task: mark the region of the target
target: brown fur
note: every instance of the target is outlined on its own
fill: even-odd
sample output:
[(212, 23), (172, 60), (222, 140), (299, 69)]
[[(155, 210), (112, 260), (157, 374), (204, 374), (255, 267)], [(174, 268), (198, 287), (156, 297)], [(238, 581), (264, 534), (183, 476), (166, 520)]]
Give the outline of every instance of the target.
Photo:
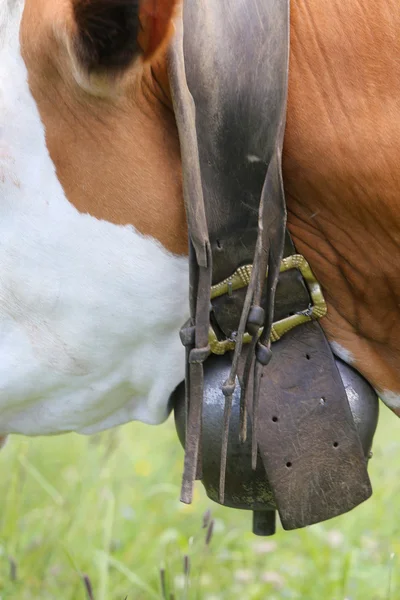
[(399, 108), (400, 54), (400, 4), (393, 0), (380, 0), (376, 2), (309, 0), (292, 2), (291, 69), (284, 169), (290, 228), (298, 248), (309, 260), (324, 289), (329, 305), (328, 317), (323, 322), (326, 333), (353, 354), (357, 366), (377, 388), (400, 393), (400, 172), (398, 168), (400, 153), (400, 112)]
[[(21, 31), (22, 53), (28, 68), (30, 86), (46, 127), (47, 144), (61, 182), (69, 199), (79, 210), (118, 224), (132, 223), (139, 231), (159, 239), (166, 249), (182, 255), (187, 249), (185, 214), (183, 207), (179, 142), (173, 114), (163, 103), (164, 95), (153, 75), (156, 63), (164, 64), (164, 39), (152, 39), (152, 63), (138, 63), (128, 68), (117, 80), (113, 78), (101, 80), (101, 98), (97, 79), (94, 96), (90, 94), (91, 79), (87, 79), (85, 90), (78, 85), (71, 67), (71, 60), (65, 41), (65, 31), (73, 39), (77, 27), (70, 15), (72, 6), (69, 0), (26, 0)], [(160, 47), (160, 53), (154, 53), (154, 47)], [(160, 28), (165, 36), (170, 30)]]
[[(361, 3), (357, 0), (292, 0), (292, 38), (287, 130), (284, 151), (284, 171), (290, 228), (299, 251), (309, 260), (324, 289), (329, 306), (328, 317), (322, 321), (327, 335), (352, 353), (359, 369), (375, 387), (400, 393), (400, 200), (399, 142), (400, 136), (399, 84), (400, 78), (400, 9), (397, 0), (380, 0)], [(48, 147), (69, 200), (81, 210), (117, 223), (132, 223), (141, 231), (157, 238), (174, 253), (186, 253), (187, 236), (181, 186), (181, 171), (178, 138), (169, 100), (164, 50), (170, 31), (169, 19), (177, 3), (172, 0), (148, 0), (142, 4), (140, 43), (151, 62), (126, 68), (118, 83), (106, 82), (101, 99), (80, 87), (74, 79), (60, 24), (68, 24), (67, 35), (73, 36), (77, 27), (70, 15), (71, 0), (27, 0), (22, 31), (23, 53), (29, 72), (30, 85), (46, 127)], [(157, 22), (157, 5), (164, 16)]]

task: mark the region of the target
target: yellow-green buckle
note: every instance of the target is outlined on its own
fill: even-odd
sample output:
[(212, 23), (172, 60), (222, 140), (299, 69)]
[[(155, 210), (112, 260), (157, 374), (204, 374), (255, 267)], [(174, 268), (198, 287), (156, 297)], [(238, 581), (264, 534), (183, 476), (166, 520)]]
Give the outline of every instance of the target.
[[(305, 258), (302, 255), (297, 254), (284, 258), (281, 263), (280, 273), (296, 268), (300, 271), (305, 282), (311, 298), (311, 304), (305, 311), (301, 311), (276, 322), (272, 326), (270, 340), (273, 342), (277, 341), (286, 333), (292, 329), (304, 323), (324, 317), (327, 312), (327, 306), (321, 288)], [(245, 287), (249, 284), (252, 270), (252, 265), (248, 265), (238, 268), (232, 276), (217, 284), (211, 288), (211, 300), (225, 294), (229, 295), (234, 291)], [(209, 343), (212, 353), (219, 355), (223, 355), (228, 351), (234, 350), (236, 341), (232, 339), (219, 340), (212, 326), (210, 326), (209, 333)], [(251, 340), (251, 335), (246, 332), (243, 339), (244, 343), (249, 343)], [(260, 328), (259, 336), (263, 330)]]

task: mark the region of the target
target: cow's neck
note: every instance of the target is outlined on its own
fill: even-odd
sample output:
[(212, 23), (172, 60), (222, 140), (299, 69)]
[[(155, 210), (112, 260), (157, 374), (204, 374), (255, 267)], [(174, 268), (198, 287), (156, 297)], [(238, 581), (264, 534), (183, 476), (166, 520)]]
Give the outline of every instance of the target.
[[(400, 45), (396, 32), (400, 26), (400, 12), (391, 3), (379, 2), (380, 7), (352, 2), (342, 3), (309, 0), (292, 4), (292, 36), (290, 84), (284, 167), (290, 228), (299, 251), (307, 257), (324, 289), (329, 307), (328, 317), (323, 321), (324, 328), (337, 351), (347, 362), (352, 362), (371, 382), (391, 406), (400, 409), (400, 282), (398, 277), (400, 260), (399, 161), (400, 114), (398, 108), (399, 55)], [(379, 20), (374, 17), (379, 10)]]
[(78, 212), (66, 199), (47, 151), (43, 126), (28, 87), (26, 69), (18, 50), (7, 42), (0, 47), (0, 198), (0, 373), (0, 433), (45, 434), (71, 430), (91, 432), (135, 419), (156, 423), (166, 418), (166, 403), (171, 392), (184, 376), (184, 352), (178, 336), (179, 327), (187, 317), (187, 260), (170, 255), (156, 240), (140, 235), (133, 227), (115, 225)]

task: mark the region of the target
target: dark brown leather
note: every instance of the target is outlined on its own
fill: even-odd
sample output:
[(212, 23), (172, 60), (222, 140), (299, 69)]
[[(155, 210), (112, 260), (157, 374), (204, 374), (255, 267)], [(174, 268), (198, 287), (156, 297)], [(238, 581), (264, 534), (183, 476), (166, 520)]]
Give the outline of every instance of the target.
[[(246, 422), (246, 404), (254, 415), (253, 458), (257, 457), (257, 442), (285, 528), (301, 527), (345, 512), (369, 496), (371, 491), (363, 453), (352, 419), (345, 392), (331, 352), (320, 327), (315, 323), (301, 326), (272, 347), (272, 362), (269, 338), (273, 320), (306, 309), (309, 303), (308, 293), (299, 273), (293, 270), (282, 276), (275, 296), (282, 254), (294, 252), (289, 235), (285, 235), (286, 215), (281, 168), (281, 155), (285, 122), (289, 47), (289, 2), (285, 0), (184, 0), (182, 14), (176, 20), (176, 32), (169, 56), (169, 71), (172, 96), (181, 145), (184, 191), (190, 241), (189, 253), (191, 318), (182, 331), (182, 339), (187, 349), (186, 390), (187, 425), (185, 463), (181, 498), (185, 502), (191, 502), (193, 481), (201, 475), (201, 439), (204, 363), (209, 354), (208, 333), (210, 317), (222, 338), (235, 334), (236, 343), (230, 374), (222, 388), (225, 399), (225, 421), (221, 455), (220, 501), (223, 502), (224, 477), (231, 406), (240, 366), (242, 377), (242, 423)], [(210, 285), (222, 281), (243, 264), (254, 265), (248, 288), (210, 302)], [(259, 322), (264, 328), (260, 341), (256, 335), (248, 348), (242, 348), (245, 329)], [(279, 422), (271, 420), (279, 410)], [(323, 406), (318, 401), (323, 397), (328, 399)]]
[(259, 452), (272, 489), (283, 527), (288, 530), (302, 527), (332, 518), (350, 510), (370, 497), (372, 491), (367, 472), (366, 461), (339, 373), (329, 346), (319, 324), (315, 322), (310, 322), (290, 331), (280, 340), (274, 343), (272, 359), (265, 371), (260, 385), (260, 409), (258, 415), (257, 436)]
[[(194, 103), (194, 115), (202, 186), (209, 240), (211, 245), (213, 265), (213, 284), (232, 274), (238, 265), (252, 263), (258, 231), (258, 215), (262, 190), (273, 154), (282, 145), (287, 87), (288, 49), (288, 5), (280, 0), (220, 1), (186, 0), (183, 4), (183, 50), (186, 82), (179, 82), (179, 90), (187, 85)], [(197, 203), (198, 194), (189, 185), (186, 200), (189, 222), (196, 221), (199, 210)], [(277, 198), (268, 198), (267, 209), (272, 218), (271, 209)], [(193, 177), (194, 161), (190, 158), (189, 173), (183, 178)], [(281, 204), (279, 210), (279, 222), (284, 217)], [(176, 62), (176, 45), (171, 66)], [(172, 92), (175, 98), (176, 77)], [(275, 78), (271, 86), (271, 72)]]
[[(266, 332), (271, 324), (277, 275), (282, 254), (286, 215), (280, 171), (280, 156), (284, 131), (288, 60), (288, 4), (278, 0), (271, 0), (266, 7), (264, 0), (250, 0), (250, 19), (247, 2), (213, 2), (188, 0), (183, 3), (183, 15), (176, 20), (176, 32), (170, 53), (170, 79), (172, 96), (181, 145), (184, 193), (192, 252), (190, 256), (191, 290), (191, 326), (195, 326), (196, 342), (191, 351), (206, 357), (205, 335), (211, 317), (199, 308), (211, 294), (198, 281), (203, 269), (211, 270), (213, 281), (218, 281), (233, 272), (239, 264), (253, 263), (254, 276), (240, 315), (238, 343), (231, 375), (225, 390), (228, 398), (234, 387), (235, 375), (248, 314), (255, 291), (264, 285), (267, 263), (270, 268)], [(188, 412), (188, 430), (194, 434), (186, 436), (189, 459), (186, 455), (182, 499), (191, 500), (190, 481), (194, 471), (200, 426), (192, 423), (200, 409), (194, 407), (202, 396), (201, 366), (187, 368)], [(274, 86), (270, 86), (270, 72), (275, 74)], [(211, 259), (207, 259), (207, 248), (211, 248)], [(238, 65), (247, 65), (251, 68), (244, 71)]]

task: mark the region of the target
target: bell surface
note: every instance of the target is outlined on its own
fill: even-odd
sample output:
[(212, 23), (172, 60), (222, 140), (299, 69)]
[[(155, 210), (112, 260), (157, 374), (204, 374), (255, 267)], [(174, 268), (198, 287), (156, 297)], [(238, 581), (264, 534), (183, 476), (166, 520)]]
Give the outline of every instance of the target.
[[(272, 535), (275, 531), (275, 514), (276, 506), (262, 461), (259, 456), (256, 471), (252, 470), (251, 461), (252, 452), (251, 425), (249, 417), (247, 425), (247, 438), (245, 442), (239, 441), (240, 419), (240, 387), (238, 382), (233, 398), (229, 432), (224, 498), (223, 506), (254, 511), (253, 532), (259, 535)], [(219, 504), (220, 463), (225, 399), (221, 389), (229, 374), (231, 363), (230, 354), (222, 356), (211, 355), (204, 365), (204, 390), (202, 436), (201, 444), (202, 452), (202, 482), (209, 498)], [(379, 405), (376, 393), (367, 381), (354, 369), (339, 359), (335, 357), (336, 364), (345, 388), (351, 411), (366, 459), (369, 457), (379, 415)], [(185, 415), (184, 382), (174, 392), (174, 407), (176, 428), (181, 444), (185, 447)]]

